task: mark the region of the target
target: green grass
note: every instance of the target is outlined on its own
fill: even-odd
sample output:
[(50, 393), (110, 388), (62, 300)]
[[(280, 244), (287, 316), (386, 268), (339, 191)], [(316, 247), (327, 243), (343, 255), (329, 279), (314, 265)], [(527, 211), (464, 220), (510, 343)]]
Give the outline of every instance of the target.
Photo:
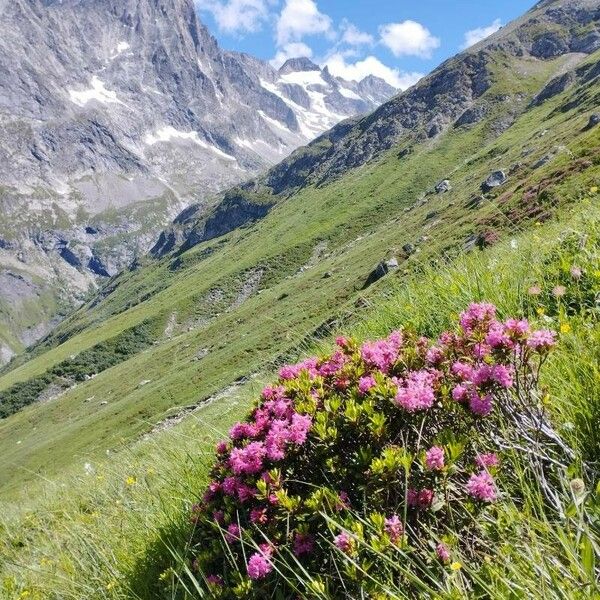
[[(3, 586), (8, 598), (18, 597), (25, 591), (38, 598), (173, 598), (182, 588), (171, 568), (178, 566), (174, 555), (184, 558), (191, 530), (186, 513), (202, 491), (214, 441), (222, 436), (230, 424), (247, 410), (260, 387), (256, 380), (205, 407), (169, 431), (152, 436), (106, 458), (92, 461), (94, 473), (84, 474), (82, 461), (72, 473), (50, 482), (39, 479), (28, 487), (29, 500), (18, 505), (4, 504), (0, 555), (4, 561)], [(424, 263), (404, 282), (388, 281), (365, 316), (349, 328), (360, 339), (378, 337), (401, 325), (412, 325), (425, 334), (435, 335), (444, 329), (469, 302), (483, 299), (496, 303), (501, 315), (526, 314), (538, 323), (563, 330), (558, 351), (544, 371), (549, 405), (556, 426), (581, 457), (592, 463), (600, 458), (597, 429), (600, 412), (598, 400), (600, 331), (597, 307), (567, 314), (527, 292), (534, 284), (551, 291), (571, 265), (581, 266), (594, 283), (586, 298), (600, 292), (600, 206), (591, 199), (565, 212), (559, 221), (536, 227), (493, 249), (461, 257), (437, 268)], [(600, 503), (593, 478), (585, 481), (591, 497), (579, 527), (548, 510), (532, 485), (523, 505), (507, 499), (494, 526), (506, 537), (498, 545), (492, 563), (480, 569), (466, 563), (463, 568), (473, 576), (483, 579), (493, 598), (593, 598), (598, 589), (591, 557), (599, 550)], [(460, 573), (439, 597), (462, 598)], [(572, 474), (579, 474), (581, 467), (575, 463)]]

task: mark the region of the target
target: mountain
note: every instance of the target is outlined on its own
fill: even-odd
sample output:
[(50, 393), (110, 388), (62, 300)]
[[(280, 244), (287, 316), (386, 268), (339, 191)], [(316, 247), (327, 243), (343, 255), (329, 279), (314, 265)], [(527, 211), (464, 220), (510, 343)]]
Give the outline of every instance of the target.
[(2, 362), (49, 331), (56, 321), (100, 281), (117, 273), (152, 245), (163, 226), (189, 204), (204, 205), (213, 194), (262, 171), (346, 117), (370, 111), (397, 91), (380, 80), (368, 78), (358, 83), (339, 80), (304, 59), (287, 62), (280, 71), (248, 55), (222, 50), (198, 19), (191, 0), (1, 0), (0, 5), (0, 117), (2, 124), (0, 156), (0, 301), (2, 327), (0, 353)]
[[(401, 157), (407, 157), (418, 144), (437, 144), (449, 133), (483, 123), (492, 137), (502, 134), (533, 104), (540, 104), (574, 86), (596, 80), (598, 73), (594, 68), (575, 68), (586, 56), (600, 49), (600, 11), (597, 0), (578, 0), (570, 3), (540, 2), (526, 15), (507, 26), (493, 36), (445, 63), (406, 92), (385, 103), (369, 115), (347, 120), (328, 131), (306, 147), (302, 147), (263, 176), (229, 192), (215, 208), (201, 215), (184, 215), (186, 237), (181, 242), (184, 250), (265, 214), (266, 210), (291, 193), (308, 185), (322, 185), (378, 157), (398, 145)], [(543, 65), (559, 57), (567, 57), (565, 65), (549, 79), (533, 98), (511, 83), (515, 76), (530, 73), (532, 78), (546, 75)], [(520, 70), (512, 77), (508, 71), (511, 67)], [(160, 244), (153, 249), (160, 254), (163, 248)], [(172, 227), (167, 234), (174, 239)], [(180, 219), (175, 230), (181, 231)]]
[[(548, 232), (554, 219), (595, 201), (600, 185), (600, 1), (543, 2), (484, 42), (447, 61), (415, 87), (391, 99), (366, 117), (346, 120), (260, 176), (230, 189), (201, 215), (191, 207), (161, 236), (165, 243), (110, 280), (39, 343), (15, 359), (0, 373), (0, 449), (4, 458), (0, 473), (4, 491), (14, 491), (29, 477), (48, 476), (70, 466), (83, 464), (182, 418), (211, 401), (217, 414), (222, 391), (267, 371), (343, 324), (359, 321), (373, 301), (414, 279), (426, 268), (441, 269), (449, 261), (506, 240), (539, 224)], [(303, 70), (293, 63), (276, 75), (279, 87), (290, 73), (304, 82), (318, 74), (303, 60)], [(461, 302), (480, 295), (477, 280), (457, 281), (465, 289)]]

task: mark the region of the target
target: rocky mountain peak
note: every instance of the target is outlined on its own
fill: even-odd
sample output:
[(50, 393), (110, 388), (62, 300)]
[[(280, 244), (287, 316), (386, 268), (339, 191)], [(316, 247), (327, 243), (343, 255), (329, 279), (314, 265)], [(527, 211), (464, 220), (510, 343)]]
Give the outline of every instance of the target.
[(320, 67), (314, 63), (307, 57), (296, 58), (288, 59), (282, 66), (279, 70), (279, 74), (283, 75), (294, 72), (311, 71), (321, 71)]

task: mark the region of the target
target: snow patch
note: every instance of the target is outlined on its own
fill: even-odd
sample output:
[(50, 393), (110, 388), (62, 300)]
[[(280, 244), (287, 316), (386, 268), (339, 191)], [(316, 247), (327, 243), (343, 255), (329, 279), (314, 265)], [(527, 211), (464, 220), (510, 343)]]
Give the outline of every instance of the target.
[(82, 107), (91, 101), (96, 101), (104, 104), (113, 103), (124, 104), (118, 98), (116, 92), (106, 89), (104, 82), (100, 80), (97, 76), (92, 76), (91, 88), (84, 91), (68, 90), (69, 95), (72, 102)]
[(357, 94), (351, 90), (348, 89), (340, 86), (339, 90), (340, 94), (347, 98), (357, 100), (362, 100), (362, 98)]
[(320, 71), (313, 70), (315, 71), (305, 71), (288, 73), (281, 76), (280, 78), (284, 83), (300, 85), (300, 86), (305, 87), (312, 85), (321, 85), (329, 88), (329, 84), (322, 78)]
[(203, 141), (195, 131), (186, 132), (178, 130), (171, 126), (167, 126), (158, 130), (153, 134), (147, 134), (143, 141), (148, 145), (153, 145), (159, 143), (168, 143), (175, 140), (179, 140), (190, 141), (205, 149), (209, 150), (226, 160), (235, 161), (236, 158), (224, 152), (218, 148)]

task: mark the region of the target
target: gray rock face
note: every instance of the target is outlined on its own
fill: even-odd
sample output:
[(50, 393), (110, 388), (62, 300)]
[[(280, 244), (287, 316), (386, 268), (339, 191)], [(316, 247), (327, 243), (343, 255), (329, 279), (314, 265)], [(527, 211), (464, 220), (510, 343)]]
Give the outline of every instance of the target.
[(498, 170), (493, 173), (483, 182), (481, 187), (484, 192), (488, 192), (495, 188), (505, 184), (508, 180), (508, 177), (504, 171)]
[(436, 185), (435, 188), (436, 193), (441, 194), (439, 193), (444, 193), (448, 192), (452, 190), (451, 182), (448, 180), (443, 180)]
[[(0, 0), (0, 273), (10, 269), (31, 279), (38, 295), (50, 298), (60, 289), (60, 302), (67, 305), (80, 300), (100, 279), (116, 274), (155, 244), (160, 231), (187, 205), (196, 204), (202, 213), (208, 197), (265, 170), (346, 117), (370, 111), (397, 91), (376, 77), (352, 83), (334, 77), (306, 59), (291, 60), (278, 71), (249, 55), (223, 51), (197, 17), (192, 0)], [(7, 296), (0, 289), (0, 308), (11, 311)], [(22, 327), (12, 318), (17, 338)], [(53, 315), (34, 315), (35, 323)]]

